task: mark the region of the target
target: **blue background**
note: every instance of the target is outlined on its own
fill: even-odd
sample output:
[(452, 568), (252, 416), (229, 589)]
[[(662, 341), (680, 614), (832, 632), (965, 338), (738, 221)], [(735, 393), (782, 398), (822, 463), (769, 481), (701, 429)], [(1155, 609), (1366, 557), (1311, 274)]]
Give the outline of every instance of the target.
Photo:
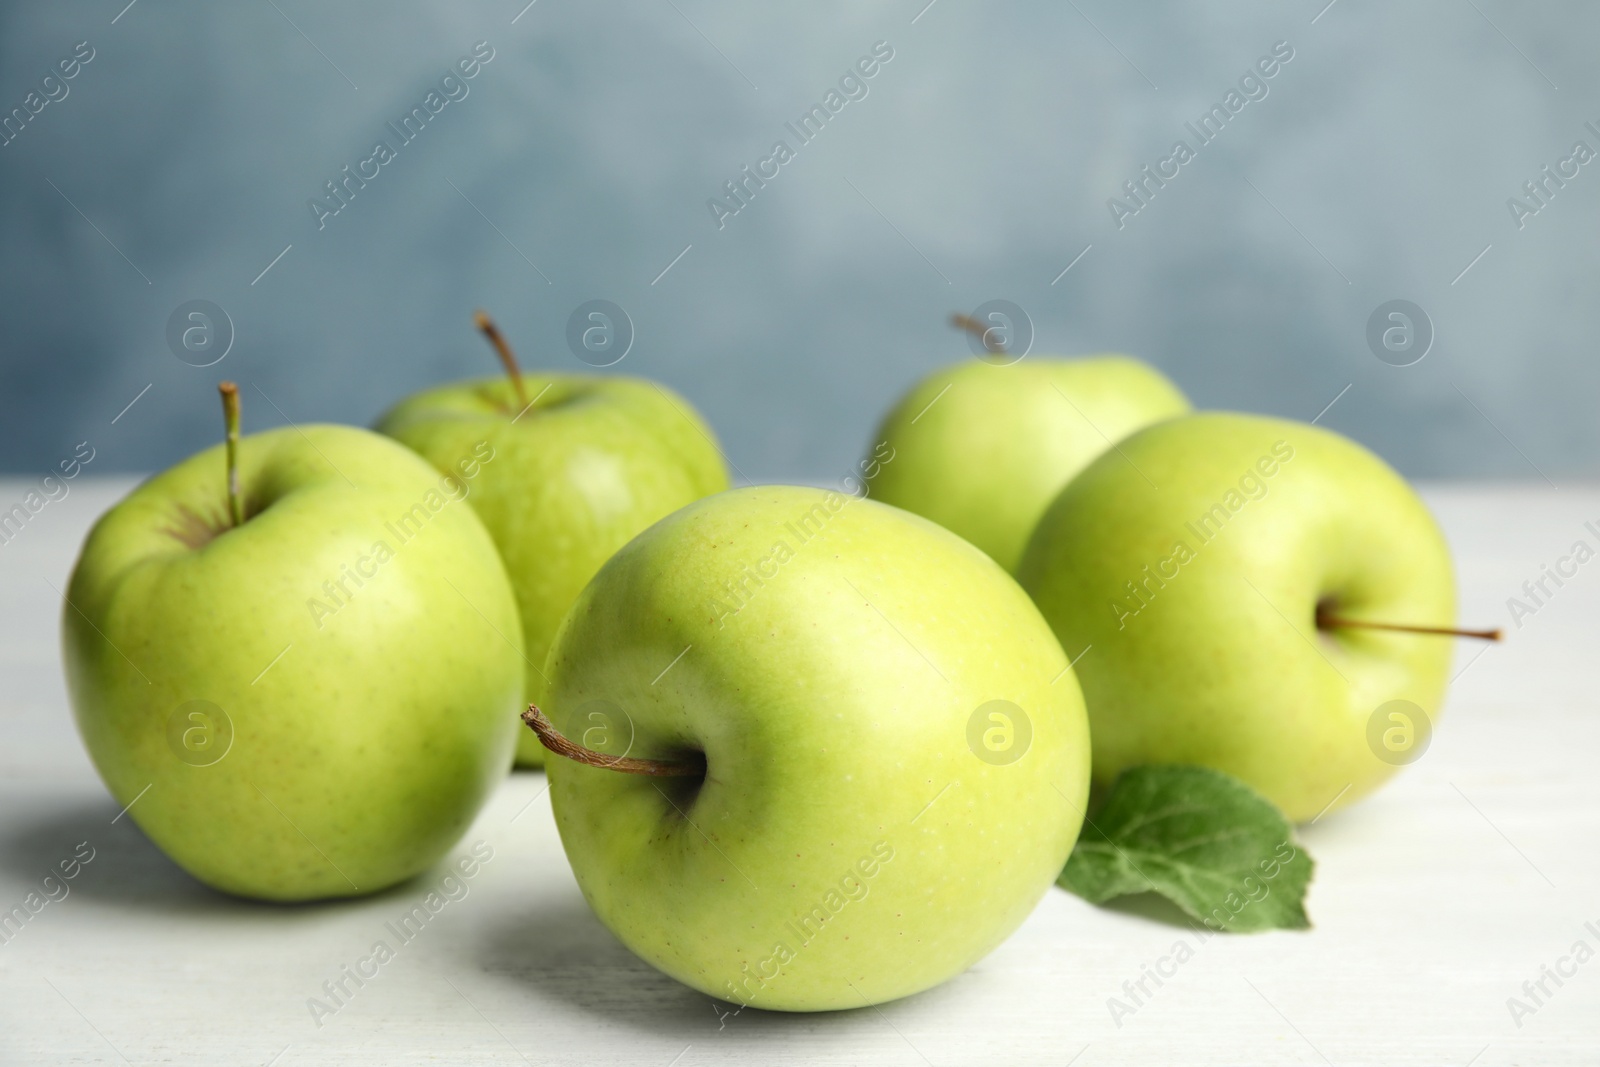
[[(1519, 229), (1506, 201), (1600, 124), (1600, 6), (1548, 1), (1150, 3), (936, 0), (768, 5), (686, 0), (315, 3), (310, 1), (9, 3), (0, 15), (0, 111), (17, 107), (57, 61), (86, 39), (96, 56), (0, 153), (0, 470), (38, 473), (92, 441), (95, 473), (162, 468), (219, 438), (215, 381), (232, 376), (244, 386), (247, 429), (322, 420), (368, 423), (404, 393), (496, 366), (469, 321), (476, 305), (491, 309), (528, 365), (585, 370), (564, 341), (568, 314), (593, 297), (622, 305), (638, 337), (614, 372), (657, 377), (685, 393), (714, 423), (739, 471), (754, 480), (842, 476), (866, 447), (881, 412), (921, 374), (968, 352), (945, 318), (997, 297), (1022, 306), (1037, 332), (1033, 352), (1131, 351), (1161, 366), (1200, 404), (1311, 419), (1345, 391), (1321, 422), (1364, 441), (1411, 475), (1564, 479), (1597, 470), (1596, 251), (1600, 162), (1588, 165)], [(470, 86), (321, 230), (306, 201), (352, 165), (479, 40), (495, 53)], [(1278, 40), (1295, 58), (1121, 230), (1106, 201), (1157, 159)], [(746, 164), (754, 165), (878, 41), (895, 58), (721, 230), (705, 203)], [(226, 308), (237, 337), (223, 362), (200, 370), (177, 360), (165, 341), (168, 316), (191, 298)], [(1438, 334), (1425, 359), (1407, 368), (1381, 363), (1365, 341), (1368, 316), (1394, 297), (1420, 304)]]

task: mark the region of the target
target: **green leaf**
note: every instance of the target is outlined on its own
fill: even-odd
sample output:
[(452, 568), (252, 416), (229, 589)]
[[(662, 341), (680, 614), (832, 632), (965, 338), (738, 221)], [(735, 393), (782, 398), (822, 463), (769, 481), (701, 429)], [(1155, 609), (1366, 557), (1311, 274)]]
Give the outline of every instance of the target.
[(1103, 805), (1085, 824), (1080, 838), (1058, 880), (1059, 885), (1095, 904), (1127, 894), (1155, 891), (1212, 929), (1248, 932), (1277, 928), (1302, 929), (1310, 926), (1302, 901), (1313, 872), (1313, 859), (1291, 839), (1291, 825), (1277, 808), (1247, 785), (1224, 773), (1202, 767), (1153, 765), (1129, 769), (1116, 778)]

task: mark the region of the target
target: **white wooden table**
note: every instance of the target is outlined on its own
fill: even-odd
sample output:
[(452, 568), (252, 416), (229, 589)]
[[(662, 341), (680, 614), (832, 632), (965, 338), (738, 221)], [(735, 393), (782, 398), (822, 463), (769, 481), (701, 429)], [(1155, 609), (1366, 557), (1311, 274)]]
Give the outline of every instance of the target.
[[(1425, 756), (1373, 799), (1303, 830), (1319, 866), (1309, 897), (1313, 931), (1211, 938), (1132, 908), (1098, 909), (1055, 889), (1007, 945), (943, 988), (880, 1009), (811, 1016), (741, 1012), (680, 986), (634, 958), (589, 914), (564, 861), (540, 774), (515, 773), (496, 794), (461, 847), (482, 839), (495, 853), (469, 888), (320, 1028), (306, 1005), (432, 888), (433, 875), (367, 900), (299, 907), (245, 904), (202, 888), (163, 857), (119, 811), (92, 771), (70, 720), (58, 661), (59, 594), (87, 525), (131, 483), (82, 478), (0, 551), (0, 910), (20, 902), (49, 870), (87, 841), (95, 858), (0, 951), (0, 1063), (339, 1064), (485, 1063), (746, 1064), (1381, 1064), (1591, 1064), (1600, 1062), (1600, 956), (1586, 962), (1517, 1026), (1506, 1002), (1583, 942), (1600, 954), (1600, 561), (1589, 562), (1501, 647), (1462, 643), (1449, 705)], [(1600, 519), (1600, 489), (1477, 485), (1428, 491), (1458, 554), (1465, 622), (1508, 625), (1506, 600), (1580, 538), (1600, 546), (1582, 522)], [(1196, 954), (1131, 1016), (1114, 1023), (1107, 1001), (1182, 938)], [(22, 497), (26, 483), (0, 480), (0, 510)]]

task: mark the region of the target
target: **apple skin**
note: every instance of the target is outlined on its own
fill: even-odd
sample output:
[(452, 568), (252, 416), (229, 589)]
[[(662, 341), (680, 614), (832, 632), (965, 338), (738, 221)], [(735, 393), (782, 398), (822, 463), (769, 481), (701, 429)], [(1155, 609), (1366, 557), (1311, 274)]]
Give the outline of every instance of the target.
[[(643, 960), (707, 995), (775, 1010), (816, 1011), (858, 1007), (916, 993), (958, 974), (994, 948), (1020, 924), (1058, 875), (1077, 836), (1088, 788), (1089, 749), (1083, 701), (1059, 645), (1027, 596), (993, 561), (949, 532), (908, 512), (835, 492), (786, 485), (733, 490), (690, 505), (642, 533), (605, 565), (573, 606), (550, 653), (550, 717), (564, 735), (610, 754), (672, 760), (691, 750), (705, 753), (706, 779), (647, 778), (551, 757), (547, 765), (556, 824), (582, 892), (603, 922)], [(1025, 708), (1033, 736), (1016, 761), (998, 766), (978, 757), (966, 738), (975, 710), (998, 698)], [(797, 924), (815, 905), (825, 917), (803, 931)]]
[[(542, 667), (558, 625), (584, 585), (616, 550), (652, 523), (692, 501), (728, 488), (728, 474), (713, 434), (685, 400), (656, 383), (626, 377), (524, 373), (524, 388), (535, 405), (524, 414), (509, 381), (503, 377), (463, 382), (428, 390), (403, 400), (381, 418), (375, 428), (407, 445), (443, 472), (454, 471), (478, 440), (488, 440), (496, 450), (497, 462), (485, 466), (470, 500), (495, 542), (511, 578), (521, 617), (525, 644), (525, 703), (541, 703), (545, 689)], [(518, 765), (542, 766), (545, 754), (536, 737), (518, 724)]]
[[(1336, 800), (1343, 806), (1377, 788), (1396, 769), (1369, 749), (1366, 728), (1375, 709), (1391, 699), (1409, 699), (1433, 720), (1443, 697), (1453, 650), (1450, 638), (1344, 628), (1319, 632), (1314, 621), (1318, 601), (1331, 597), (1340, 615), (1369, 621), (1454, 626), (1455, 592), (1450, 552), (1434, 519), (1409, 485), (1377, 456), (1335, 433), (1301, 423), (1237, 414), (1205, 413), (1171, 421), (1137, 433), (1085, 469), (1052, 504), (1031, 540), (1018, 575), (1076, 663), (1091, 719), (1095, 783), (1104, 786), (1125, 768), (1150, 763), (1202, 764), (1234, 775), (1261, 791), (1296, 822), (1312, 818)], [(1194, 525), (1219, 502), (1228, 518)], [(1129, 582), (1143, 583), (1145, 595), (1135, 600)]]
[[(169, 857), (202, 882), (228, 893), (271, 901), (298, 901), (375, 892), (428, 868), (458, 840), (509, 767), (515, 741), (509, 721), (521, 695), (520, 630), (508, 578), (480, 521), (468, 506), (441, 493), (441, 477), (418, 457), (386, 438), (350, 427), (309, 425), (248, 436), (239, 445), (247, 521), (228, 530), (223, 448), (197, 454), (139, 486), (95, 523), (76, 565), (63, 611), (64, 660), (72, 707), (90, 756), (118, 804)], [(232, 723), (232, 747), (209, 766), (190, 765), (168, 737), (174, 712), (192, 699), (214, 702)], [(315, 612), (311, 599), (334, 605), (321, 583), (343, 577), (342, 565), (370, 572), (331, 613)], [(420, 503), (427, 518), (407, 521), (404, 542), (388, 527)], [(181, 536), (196, 540), (204, 526), (224, 531), (192, 548)], [(381, 540), (393, 554), (381, 563), (371, 550)], [(198, 743), (225, 736), (214, 721)]]
[(1049, 503), (1077, 472), (1123, 437), (1154, 422), (1187, 413), (1191, 405), (1163, 374), (1141, 361), (1117, 354), (1071, 359), (1032, 357), (1003, 366), (976, 359), (941, 369), (919, 382), (887, 415), (873, 443), (888, 441), (895, 453), (873, 483), (873, 497), (936, 521), (979, 547), (1013, 573), (1033, 528)]

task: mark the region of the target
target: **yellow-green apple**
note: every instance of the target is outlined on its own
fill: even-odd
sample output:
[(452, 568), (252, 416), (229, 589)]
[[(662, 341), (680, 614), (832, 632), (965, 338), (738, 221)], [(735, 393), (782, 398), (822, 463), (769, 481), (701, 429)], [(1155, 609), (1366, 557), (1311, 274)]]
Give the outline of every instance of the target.
[(1237, 414), (1205, 412), (1146, 428), (1091, 464), (1054, 500), (1033, 536), (1017, 574), (1076, 663), (1091, 718), (1095, 782), (1107, 785), (1123, 769), (1143, 764), (1200, 764), (1240, 777), (1299, 822), (1372, 792), (1404, 759), (1387, 758), (1370, 741), (1374, 714), (1394, 700), (1431, 720), (1440, 707), (1452, 653), (1450, 640), (1394, 628), (1446, 629), (1454, 625), (1455, 595), (1451, 558), (1440, 530), (1412, 488), (1376, 455), (1340, 435), (1308, 424)]
[[(143, 483), (95, 523), (72, 575), (63, 612), (64, 660), (73, 711), (90, 756), (114, 797), (156, 845), (197, 879), (229, 893), (279, 902), (345, 896), (382, 889), (428, 868), (458, 840), (511, 762), (514, 740), (510, 718), (521, 694), (520, 630), (508, 577), (481, 522), (463, 500), (471, 481), (440, 475), (404, 447), (365, 429), (310, 424), (265, 432), (204, 451)], [(488, 444), (476, 458), (493, 466)]]
[(930, 518), (978, 546), (1008, 570), (1014, 571), (1032, 529), (1051, 500), (1080, 469), (1135, 429), (1188, 412), (1187, 399), (1163, 374), (1141, 361), (1119, 354), (1067, 359), (1031, 356), (1016, 363), (975, 359), (938, 370), (915, 385), (888, 413), (875, 439), (892, 445), (895, 457), (874, 483), (873, 497)]
[[(482, 473), (470, 499), (504, 559), (517, 598), (525, 642), (526, 702), (541, 702), (545, 687), (542, 667), (557, 626), (578, 593), (610, 555), (647, 526), (685, 504), (728, 487), (727, 471), (711, 431), (686, 400), (655, 382), (627, 377), (536, 372), (523, 375), (491, 322), (480, 312), (478, 322), (508, 365), (505, 377), (462, 382), (428, 390), (401, 401), (380, 419), (375, 428), (409, 446), (443, 472), (457, 471), (475, 441), (488, 440), (496, 450), (497, 462)], [(543, 749), (525, 729), (518, 743), (517, 763), (535, 767), (543, 763)]]
[[(1080, 828), (1090, 766), (1082, 697), (1061, 648), (1027, 595), (990, 558), (947, 531), (908, 512), (837, 492), (771, 486), (733, 490), (687, 506), (639, 535), (607, 562), (573, 605), (550, 651), (548, 709), (554, 732), (591, 749), (587, 761), (552, 757), (547, 763), (555, 818), (579, 885), (601, 920), (645, 961), (708, 995), (765, 1008), (806, 1011), (860, 1007), (915, 993), (962, 972), (1014, 931), (1060, 872)], [(678, 776), (623, 772), (640, 765), (677, 767)]]

